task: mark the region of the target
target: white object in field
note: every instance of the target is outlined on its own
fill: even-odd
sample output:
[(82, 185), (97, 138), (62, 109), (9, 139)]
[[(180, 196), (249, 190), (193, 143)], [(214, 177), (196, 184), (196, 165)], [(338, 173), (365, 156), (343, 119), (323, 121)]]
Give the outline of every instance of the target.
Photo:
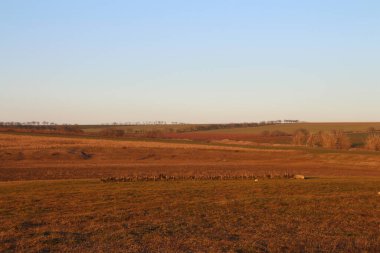
[(303, 175), (295, 175), (294, 178), (297, 179), (305, 179), (305, 176)]
[(256, 182), (258, 182), (258, 179), (253, 180)]

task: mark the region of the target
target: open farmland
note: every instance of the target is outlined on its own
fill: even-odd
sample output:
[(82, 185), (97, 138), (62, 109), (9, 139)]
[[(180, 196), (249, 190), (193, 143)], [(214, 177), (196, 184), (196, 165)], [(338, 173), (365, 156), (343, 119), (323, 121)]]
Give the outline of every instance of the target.
[[(282, 146), (261, 146), (236, 144), (131, 140), (72, 137), (57, 137), (10, 134), (0, 134), (0, 252), (222, 252), (356, 252), (360, 251), (377, 252), (380, 248), (380, 173), (380, 153), (365, 151), (343, 151)], [(135, 176), (149, 176), (161, 174), (172, 176), (238, 176), (233, 180), (182, 180), (151, 182), (135, 182), (101, 183), (100, 178)], [(307, 175), (307, 180), (276, 178), (287, 173)], [(258, 176), (259, 181), (238, 179), (248, 175)]]

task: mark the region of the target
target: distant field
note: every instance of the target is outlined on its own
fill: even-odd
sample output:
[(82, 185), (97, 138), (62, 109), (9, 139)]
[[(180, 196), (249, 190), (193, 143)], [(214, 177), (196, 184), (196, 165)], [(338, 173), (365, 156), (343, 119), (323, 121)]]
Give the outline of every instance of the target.
[(88, 133), (95, 133), (107, 128), (111, 128), (120, 129), (124, 130), (126, 133), (143, 132), (150, 132), (155, 131), (166, 132), (187, 131), (191, 131), (191, 129), (195, 126), (201, 126), (203, 125), (182, 124), (174, 125), (176, 124), (171, 125), (172, 124), (168, 125), (126, 125), (118, 126), (110, 125), (106, 126), (100, 125), (90, 125), (86, 126), (86, 125), (81, 126), (82, 130)]
[[(235, 127), (212, 130), (198, 131), (196, 132), (202, 133), (235, 134), (260, 134), (264, 131), (280, 131), (291, 134), (296, 130), (302, 128), (309, 130), (311, 132), (338, 130), (342, 130), (346, 132), (365, 132), (371, 127), (372, 127), (380, 131), (380, 122), (367, 122), (363, 123), (357, 122), (349, 123), (351, 122), (341, 122), (337, 123), (305, 123), (283, 124), (268, 125), (255, 127)], [(114, 125), (104, 126), (97, 125), (81, 126), (81, 127), (85, 132), (90, 133), (98, 132), (106, 128), (111, 128), (122, 129), (127, 132), (144, 131), (142, 132), (156, 131), (160, 131), (164, 133), (180, 131), (190, 131), (198, 126), (206, 126), (208, 125), (196, 124), (186, 124), (184, 125), (146, 125), (124, 126), (112, 126)]]
[(145, 141), (111, 140), (79, 138), (32, 136), (22, 135), (0, 134), (0, 181), (13, 180), (60, 179), (77, 179), (98, 178), (112, 176), (145, 175), (157, 175), (161, 173), (174, 176), (181, 175), (243, 175), (247, 174), (264, 175), (268, 173), (281, 174), (288, 172), (313, 176), (380, 176), (380, 152), (358, 151), (343, 151), (287, 146), (258, 146), (211, 143), (206, 144)]
[(369, 123), (360, 123), (354, 122), (356, 123), (305, 123), (285, 124), (269, 125), (256, 127), (240, 128), (221, 129), (204, 131), (199, 132), (233, 134), (233, 133), (240, 134), (260, 134), (264, 131), (281, 131), (286, 133), (291, 134), (296, 130), (302, 128), (309, 130), (311, 132), (325, 131), (336, 130), (342, 130), (346, 132), (364, 132), (368, 130), (368, 128), (373, 127), (377, 130), (380, 130), (380, 122)]
[[(126, 140), (130, 139), (139, 140), (171, 140), (176, 141), (181, 140), (202, 142), (206, 143), (218, 141), (224, 141), (228, 140), (248, 142), (251, 144), (292, 144), (292, 136), (295, 131), (302, 128), (313, 132), (337, 130), (342, 130), (348, 134), (352, 142), (352, 147), (357, 148), (363, 147), (370, 128), (375, 129), (375, 131), (380, 132), (380, 122), (366, 123), (309, 123), (279, 124), (259, 126), (245, 127), (247, 125), (229, 124), (195, 124), (173, 125), (135, 125), (131, 126), (97, 125), (87, 125), (75, 126), (74, 131), (78, 126), (85, 133), (65, 130), (64, 126), (58, 126), (57, 130), (51, 129), (44, 129), (20, 127), (21, 128), (4, 127), (0, 130), (3, 132), (15, 132), (29, 134), (58, 134), (62, 136), (70, 136), (75, 135), (93, 137), (102, 137), (122, 139)], [(112, 129), (125, 130), (120, 132), (112, 131)]]
[[(345, 123), (308, 123), (280, 124), (251, 127), (229, 127), (213, 130), (197, 130), (201, 126), (205, 127), (209, 125), (166, 125), (112, 126), (80, 126), (84, 131), (89, 134), (98, 132), (104, 129), (109, 128), (121, 129), (125, 130), (125, 137), (150, 138), (173, 139), (183, 139), (199, 141), (204, 141), (225, 140), (225, 139), (241, 141), (249, 141), (255, 143), (284, 144), (291, 144), (292, 140), (292, 135), (296, 130), (301, 128), (306, 129), (310, 132), (328, 131), (335, 130), (341, 130), (347, 133), (350, 137), (354, 147), (362, 147), (367, 137), (369, 128), (373, 128), (380, 132), (380, 122), (352, 123), (349, 122)], [(272, 134), (263, 135), (264, 132), (277, 132), (281, 132), (286, 135), (270, 135)], [(155, 131), (156, 135), (146, 135)]]

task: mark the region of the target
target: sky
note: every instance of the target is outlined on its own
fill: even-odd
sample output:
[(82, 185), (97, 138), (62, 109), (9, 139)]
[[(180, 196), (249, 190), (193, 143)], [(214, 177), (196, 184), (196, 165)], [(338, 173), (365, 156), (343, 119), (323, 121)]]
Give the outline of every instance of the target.
[(309, 121), (380, 121), (380, 1), (334, 0), (296, 1), (288, 0), (223, 0), (161, 1), (131, 0), (67, 0), (63, 1), (37, 0), (0, 0), (0, 121), (49, 121), (60, 123), (94, 124), (109, 122), (150, 121), (158, 120), (197, 123), (254, 122), (265, 120), (294, 119)]

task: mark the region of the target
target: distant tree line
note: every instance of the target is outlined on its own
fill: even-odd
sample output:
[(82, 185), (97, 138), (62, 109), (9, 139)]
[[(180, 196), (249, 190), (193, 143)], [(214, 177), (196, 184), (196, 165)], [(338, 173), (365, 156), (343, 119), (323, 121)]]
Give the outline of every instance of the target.
[(53, 122), (43, 121), (42, 122), (38, 121), (19, 122), (9, 121), (11, 122), (1, 122), (0, 120), (0, 126), (44, 126), (57, 125), (57, 124)]
[[(100, 124), (104, 126), (165, 126), (165, 129), (153, 129), (129, 128), (126, 130), (128, 134), (145, 134), (149, 137), (155, 137), (164, 132), (175, 133), (181, 133), (197, 131), (215, 130), (220, 129), (250, 127), (257, 127), (267, 125), (281, 124), (286, 122), (290, 124), (290, 120), (272, 120), (272, 121), (250, 122), (218, 124), (189, 124), (178, 122), (172, 122), (168, 124), (164, 121), (152, 121), (136, 122), (116, 123), (118, 122)], [(12, 122), (0, 122), (0, 127), (15, 127), (19, 129), (49, 130), (54, 131), (76, 132), (77, 133), (83, 132), (78, 125), (64, 124), (59, 125), (53, 122), (44, 121)], [(125, 130), (119, 129), (110, 130), (106, 129), (99, 132), (101, 136), (115, 136), (119, 137), (125, 135)], [(170, 125), (181, 125), (187, 127), (177, 128), (167, 127)], [(295, 123), (300, 121), (291, 121)]]
[(83, 133), (83, 131), (80, 127), (79, 125), (69, 125), (67, 124), (59, 125), (55, 123), (46, 121), (40, 122), (36, 121), (32, 121), (32, 122), (0, 122), (0, 126), (3, 130), (12, 131), (16, 131), (22, 132), (26, 130), (32, 132), (38, 132), (47, 133), (51, 132), (64, 133)]
[[(132, 126), (137, 125), (135, 126), (156, 125), (187, 125), (215, 127), (240, 127), (266, 125), (272, 124), (293, 123), (299, 123), (299, 120), (272, 120), (268, 121), (254, 122), (232, 123), (210, 124), (195, 124), (180, 122), (172, 122), (168, 123), (165, 121), (153, 121), (121, 122), (103, 123), (99, 125), (110, 126)], [(26, 126), (55, 125), (59, 125), (53, 122), (43, 121), (34, 121), (20, 122), (10, 121), (6, 122), (0, 121), (0, 126)], [(72, 124), (61, 124), (64, 125), (74, 125)]]

